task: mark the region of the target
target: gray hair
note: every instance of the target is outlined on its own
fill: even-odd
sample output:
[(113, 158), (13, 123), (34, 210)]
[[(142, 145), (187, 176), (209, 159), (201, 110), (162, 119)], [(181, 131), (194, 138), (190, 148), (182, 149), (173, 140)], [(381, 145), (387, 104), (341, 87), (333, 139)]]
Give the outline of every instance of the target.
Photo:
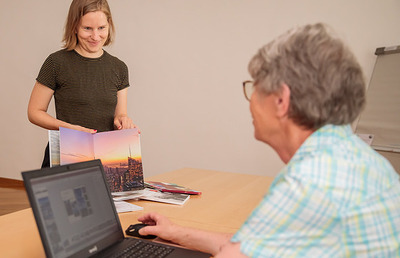
[(262, 47), (249, 63), (249, 71), (258, 87), (266, 94), (280, 92), (283, 83), (289, 86), (291, 92), (288, 116), (297, 124), (310, 129), (317, 129), (327, 124), (341, 125), (348, 124), (354, 121), (362, 110), (365, 104), (365, 84), (361, 68), (351, 52), (338, 37), (336, 37), (328, 26), (320, 23), (312, 25), (308, 25), (290, 30), (273, 41)]

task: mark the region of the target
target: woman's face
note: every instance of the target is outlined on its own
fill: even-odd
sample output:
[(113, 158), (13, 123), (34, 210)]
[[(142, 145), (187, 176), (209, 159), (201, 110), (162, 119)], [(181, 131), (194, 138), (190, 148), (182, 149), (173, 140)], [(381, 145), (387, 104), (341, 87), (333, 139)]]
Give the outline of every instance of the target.
[(78, 43), (75, 49), (77, 52), (83, 56), (93, 58), (100, 57), (103, 53), (103, 47), (108, 37), (109, 30), (109, 26), (107, 18), (103, 11), (97, 11), (95, 12), (90, 12), (84, 15), (81, 19), (77, 29), (77, 33)]

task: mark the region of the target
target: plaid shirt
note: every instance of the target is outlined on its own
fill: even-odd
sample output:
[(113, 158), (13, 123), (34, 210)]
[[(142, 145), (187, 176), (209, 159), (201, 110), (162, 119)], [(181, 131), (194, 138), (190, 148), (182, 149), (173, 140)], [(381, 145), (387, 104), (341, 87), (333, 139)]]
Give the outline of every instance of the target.
[(343, 126), (326, 125), (309, 136), (287, 165), (274, 180), (269, 191), (238, 232), (232, 238), (231, 242), (241, 242), (241, 252), (252, 257), (400, 257), (400, 186), (399, 177), (387, 160), (374, 151), (354, 134), (349, 125)]

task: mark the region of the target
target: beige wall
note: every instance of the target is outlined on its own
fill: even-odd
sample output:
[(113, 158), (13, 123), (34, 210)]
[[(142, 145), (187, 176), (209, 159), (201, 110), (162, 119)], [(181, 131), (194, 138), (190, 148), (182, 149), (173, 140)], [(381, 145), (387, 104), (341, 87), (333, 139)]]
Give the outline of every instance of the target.
[[(248, 104), (242, 93), (241, 82), (249, 78), (247, 71), (247, 62), (259, 47), (292, 26), (321, 21), (331, 24), (355, 52), (369, 81), (375, 60), (374, 51), (376, 47), (399, 45), (400, 26), (400, 2), (396, 0), (374, 1), (356, 0), (318, 1), (216, 0), (109, 0), (117, 28), (116, 43), (107, 50), (126, 62), (130, 69), (129, 114), (142, 129), (142, 151), (145, 173), (148, 176), (183, 167), (190, 167), (256, 174), (275, 175), (284, 165), (270, 148), (254, 140)], [(0, 100), (2, 123), (0, 134), (0, 177), (20, 179), (20, 171), (38, 168), (41, 162), (44, 147), (47, 141), (47, 132), (29, 123), (26, 117), (26, 109), (30, 93), (39, 69), (47, 55), (59, 49), (63, 26), (70, 0), (30, 0), (10, 1), (0, 0), (1, 35), (0, 40), (0, 77), (2, 81)]]

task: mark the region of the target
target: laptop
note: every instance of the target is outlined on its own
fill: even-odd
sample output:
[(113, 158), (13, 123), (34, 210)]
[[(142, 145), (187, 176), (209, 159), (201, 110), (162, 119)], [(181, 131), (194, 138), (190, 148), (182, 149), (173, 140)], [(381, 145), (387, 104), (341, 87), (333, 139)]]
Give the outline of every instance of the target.
[(196, 257), (201, 258), (210, 256), (209, 254), (136, 238), (125, 238), (106, 180), (102, 165), (100, 160), (94, 160), (38, 170), (22, 172), (23, 179), (45, 252), (47, 257), (115, 257), (127, 248), (135, 251), (126, 257), (137, 257), (145, 251), (150, 248), (152, 254), (161, 253), (165, 255), (156, 257)]

